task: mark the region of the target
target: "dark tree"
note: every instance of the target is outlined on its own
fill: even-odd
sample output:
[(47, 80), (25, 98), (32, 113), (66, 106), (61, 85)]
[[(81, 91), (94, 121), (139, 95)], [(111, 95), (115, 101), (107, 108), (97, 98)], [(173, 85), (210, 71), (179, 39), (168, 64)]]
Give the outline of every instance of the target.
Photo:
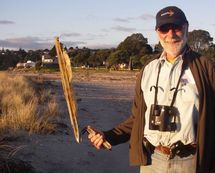
[(188, 39), (188, 43), (192, 49), (198, 52), (202, 50), (207, 49), (212, 45), (213, 38), (211, 37), (209, 32), (204, 30), (194, 30), (191, 32), (189, 32)]

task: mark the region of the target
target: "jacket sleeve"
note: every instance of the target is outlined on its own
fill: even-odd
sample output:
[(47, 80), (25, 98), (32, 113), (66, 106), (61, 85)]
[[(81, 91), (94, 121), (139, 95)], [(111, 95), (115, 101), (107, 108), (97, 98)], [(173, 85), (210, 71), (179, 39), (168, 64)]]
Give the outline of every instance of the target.
[(119, 125), (112, 129), (104, 132), (105, 138), (111, 145), (115, 145), (123, 143), (128, 141), (130, 138), (131, 133), (133, 125), (137, 115), (139, 114), (140, 107), (141, 87), (141, 81), (143, 70), (143, 68), (138, 75), (136, 82), (135, 93), (135, 94), (133, 102), (131, 115), (123, 122), (119, 124)]
[(202, 172), (206, 172), (210, 170), (214, 170), (212, 171), (215, 172), (215, 151), (214, 146), (215, 142), (215, 138), (214, 134), (215, 130), (215, 109), (214, 105), (215, 99), (215, 69), (212, 62), (209, 58), (203, 56), (199, 58), (196, 58), (194, 65), (195, 69), (193, 68), (195, 72), (196, 76), (196, 84), (199, 85), (200, 97), (199, 119), (197, 137), (198, 146), (197, 144), (198, 153), (197, 158), (198, 156), (198, 165), (197, 165)]
[[(209, 61), (208, 64), (209, 73), (208, 76), (209, 74), (210, 83), (212, 87), (214, 96), (215, 94), (215, 63), (214, 63), (211, 61)], [(214, 98), (215, 100), (215, 97)]]

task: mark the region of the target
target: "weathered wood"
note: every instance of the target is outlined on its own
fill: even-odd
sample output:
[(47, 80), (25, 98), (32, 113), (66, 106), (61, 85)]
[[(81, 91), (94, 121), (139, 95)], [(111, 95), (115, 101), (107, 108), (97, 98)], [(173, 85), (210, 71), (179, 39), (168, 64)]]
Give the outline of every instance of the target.
[[(104, 139), (104, 142), (102, 144), (105, 149), (111, 150), (112, 146), (111, 145), (108, 141)], [(92, 127), (88, 125), (85, 130), (90, 134), (96, 134), (96, 133)]]
[(71, 123), (73, 128), (75, 138), (78, 143), (80, 143), (80, 139), (79, 130), (77, 119), (77, 105), (75, 97), (75, 93), (72, 86), (72, 71), (70, 59), (66, 51), (62, 49), (58, 36), (55, 40), (55, 46), (57, 54), (59, 65), (61, 75), (61, 79), (64, 93), (67, 104), (69, 114)]

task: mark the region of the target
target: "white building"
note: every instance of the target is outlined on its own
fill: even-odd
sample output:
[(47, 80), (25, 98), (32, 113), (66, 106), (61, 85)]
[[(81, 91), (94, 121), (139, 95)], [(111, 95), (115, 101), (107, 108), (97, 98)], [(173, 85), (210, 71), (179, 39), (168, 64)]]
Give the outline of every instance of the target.
[(57, 59), (55, 56), (54, 58), (49, 55), (45, 54), (43, 55), (42, 56), (42, 62), (43, 64), (47, 63), (51, 63), (56, 64), (58, 63)]
[(42, 56), (42, 63), (53, 63), (53, 60), (50, 55), (45, 54), (43, 55)]
[(25, 64), (24, 62), (24, 67), (28, 68), (33, 67), (35, 67), (36, 63), (30, 60), (28, 60)]
[(22, 63), (20, 62), (16, 64), (16, 68), (28, 68), (35, 67), (36, 63), (30, 60), (29, 59), (26, 63)]

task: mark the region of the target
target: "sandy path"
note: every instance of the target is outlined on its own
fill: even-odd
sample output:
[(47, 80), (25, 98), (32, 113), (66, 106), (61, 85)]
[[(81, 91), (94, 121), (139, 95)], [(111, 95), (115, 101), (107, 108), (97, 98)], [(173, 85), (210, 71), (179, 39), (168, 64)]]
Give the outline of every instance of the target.
[[(59, 80), (59, 76), (54, 78), (46, 77), (52, 79), (51, 87), (55, 93), (59, 102), (62, 115), (61, 120), (65, 127), (62, 127), (56, 135), (33, 135), (25, 137), (18, 141), (18, 144), (27, 146), (25, 148), (17, 153), (16, 157), (29, 161), (36, 170), (41, 173), (122, 173), (138, 173), (138, 168), (129, 167), (128, 158), (128, 144), (124, 144), (114, 147), (112, 151), (101, 150), (97, 150), (90, 145), (85, 134), (82, 144), (76, 144), (68, 117), (67, 112), (66, 104), (64, 99), (60, 81)], [(84, 74), (74, 74), (74, 87), (78, 100), (78, 118), (80, 129), (87, 125), (91, 125), (96, 128), (106, 130), (111, 128), (123, 120), (129, 115), (133, 97), (136, 73), (101, 73), (82, 75)]]

